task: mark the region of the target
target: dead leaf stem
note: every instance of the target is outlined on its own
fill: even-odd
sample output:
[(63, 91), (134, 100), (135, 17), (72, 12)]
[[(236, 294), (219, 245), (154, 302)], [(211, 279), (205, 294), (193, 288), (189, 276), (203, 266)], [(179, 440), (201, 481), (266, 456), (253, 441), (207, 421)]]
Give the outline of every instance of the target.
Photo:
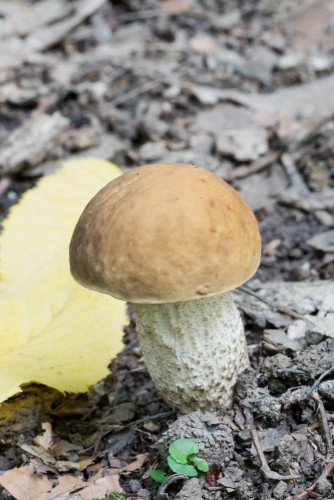
[(286, 480), (299, 479), (300, 475), (288, 475), (284, 476), (271, 470), (268, 464), (267, 460), (265, 456), (255, 427), (251, 427), (251, 435), (254, 446), (258, 455), (258, 457), (261, 463), (261, 471), (266, 478), (266, 479), (271, 480), (281, 481), (281, 480), (285, 481)]
[(308, 496), (312, 496), (308, 494), (312, 492), (321, 478), (327, 478), (334, 468), (334, 460), (332, 460), (325, 466), (324, 470), (317, 480), (308, 488), (293, 499), (296, 500), (302, 500)]
[(331, 435), (327, 417), (326, 411), (323, 403), (316, 390), (312, 394), (312, 398), (318, 403), (318, 407), (322, 422), (322, 425), (326, 441), (327, 455), (330, 456), (332, 455), (333, 448)]

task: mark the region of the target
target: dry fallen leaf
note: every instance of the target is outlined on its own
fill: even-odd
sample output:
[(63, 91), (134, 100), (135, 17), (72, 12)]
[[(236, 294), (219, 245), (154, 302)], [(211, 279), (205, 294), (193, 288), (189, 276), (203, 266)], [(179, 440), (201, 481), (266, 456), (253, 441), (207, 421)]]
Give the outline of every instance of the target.
[(31, 464), (20, 468), (16, 468), (6, 471), (0, 478), (0, 484), (17, 500), (30, 500), (35, 499), (42, 500), (46, 500), (50, 499), (50, 492), (52, 485), (47, 476), (34, 473), (34, 466)]
[(121, 492), (123, 491), (119, 483), (119, 475), (110, 475), (108, 476), (102, 477), (98, 479), (92, 484), (87, 486), (82, 490), (80, 490), (80, 493), (82, 500), (91, 500), (94, 498), (104, 498), (107, 492)]
[(49, 422), (45, 422), (43, 423), (42, 424), (42, 428), (43, 432), (39, 435), (34, 438), (33, 439), (33, 443), (38, 446), (42, 447), (44, 450), (48, 450), (52, 444), (53, 442), (53, 438), (51, 425)]
[(46, 475), (36, 474), (34, 464), (30, 464), (19, 468), (15, 468), (5, 472), (0, 478), (0, 484), (17, 500), (66, 500), (75, 492), (80, 493), (82, 500), (90, 500), (93, 498), (103, 498), (107, 492), (121, 492), (123, 491), (119, 483), (119, 476), (113, 474), (102, 477), (94, 477), (85, 482), (82, 475), (77, 476), (65, 474), (56, 479), (58, 483), (54, 488), (54, 483)]
[(87, 290), (77, 284), (70, 275), (68, 260), (68, 247), (71, 235), (79, 215), (92, 196), (109, 181), (121, 174), (120, 169), (107, 161), (90, 158), (68, 161), (56, 174), (42, 179), (37, 187), (27, 192), (19, 203), (13, 207), (9, 216), (3, 223), (4, 229), (0, 239), (0, 402), (19, 391), (21, 384), (32, 381), (42, 383), (62, 391), (77, 392), (83, 391), (108, 374), (107, 364), (121, 350), (122, 326), (125, 320), (125, 308), (124, 303), (107, 296)]

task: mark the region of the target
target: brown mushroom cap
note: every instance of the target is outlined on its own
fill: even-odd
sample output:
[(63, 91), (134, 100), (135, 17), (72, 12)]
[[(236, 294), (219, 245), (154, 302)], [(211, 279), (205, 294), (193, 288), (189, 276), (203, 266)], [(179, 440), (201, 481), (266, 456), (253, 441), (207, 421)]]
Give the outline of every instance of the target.
[(218, 294), (234, 289), (249, 279), (255, 272), (259, 264), (261, 243), (256, 219), (249, 207), (236, 191), (219, 177), (205, 169), (191, 165), (179, 164), (152, 164), (133, 169), (109, 183), (90, 201), (77, 223), (70, 246), (70, 260), (72, 276), (82, 285), (113, 296), (119, 299), (136, 303), (167, 303), (187, 301)]

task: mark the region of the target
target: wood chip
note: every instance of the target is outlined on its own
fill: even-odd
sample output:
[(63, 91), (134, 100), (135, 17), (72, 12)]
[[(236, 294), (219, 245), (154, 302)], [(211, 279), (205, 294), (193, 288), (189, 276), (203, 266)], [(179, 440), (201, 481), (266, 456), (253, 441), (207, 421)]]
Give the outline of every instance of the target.
[(28, 50), (35, 50), (42, 51), (52, 47), (62, 41), (64, 37), (80, 24), (88, 17), (92, 15), (106, 3), (106, 0), (84, 0), (73, 4), (76, 8), (72, 16), (60, 21), (47, 26), (44, 26), (34, 31), (27, 39), (26, 44)]
[(318, 250), (325, 252), (334, 252), (334, 230), (330, 230), (325, 232), (319, 233), (308, 240), (307, 241), (306, 243), (312, 247)]
[(2, 147), (0, 154), (0, 174), (13, 173), (36, 165), (44, 160), (48, 156), (55, 146), (64, 132), (69, 127), (69, 120), (61, 115), (58, 111), (52, 115), (45, 114), (32, 118), (10, 134)]
[(217, 149), (220, 153), (227, 156), (231, 156), (238, 161), (253, 161), (258, 159), (267, 152), (268, 148), (267, 134), (263, 129), (257, 128), (251, 128), (247, 129), (233, 129), (221, 130), (217, 135), (217, 139), (216, 143)]

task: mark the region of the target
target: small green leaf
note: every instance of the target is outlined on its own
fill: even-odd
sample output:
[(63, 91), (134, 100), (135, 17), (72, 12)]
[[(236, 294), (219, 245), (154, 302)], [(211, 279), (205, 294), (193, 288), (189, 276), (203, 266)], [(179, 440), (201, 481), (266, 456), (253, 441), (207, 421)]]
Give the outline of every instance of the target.
[(186, 475), (190, 477), (194, 477), (198, 475), (198, 473), (195, 468), (191, 465), (183, 464), (181, 464), (173, 459), (169, 454), (167, 458), (167, 459), (169, 467), (173, 470), (173, 472)]
[[(127, 500), (125, 495), (122, 493), (116, 492), (112, 492), (111, 495), (115, 498), (121, 500)], [(103, 500), (102, 498), (101, 500)]]
[(151, 472), (150, 470), (150, 475), (151, 479), (152, 479), (160, 483), (164, 482), (168, 477), (162, 470), (152, 470)]
[(197, 444), (193, 440), (182, 438), (184, 439), (179, 439), (170, 444), (169, 451), (172, 458), (177, 462), (181, 464), (187, 464), (189, 456), (198, 453), (199, 449)]
[(208, 463), (203, 459), (199, 459), (194, 456), (190, 456), (189, 459), (189, 460), (193, 462), (196, 468), (197, 467), (200, 471), (204, 472), (207, 472), (209, 469)]

